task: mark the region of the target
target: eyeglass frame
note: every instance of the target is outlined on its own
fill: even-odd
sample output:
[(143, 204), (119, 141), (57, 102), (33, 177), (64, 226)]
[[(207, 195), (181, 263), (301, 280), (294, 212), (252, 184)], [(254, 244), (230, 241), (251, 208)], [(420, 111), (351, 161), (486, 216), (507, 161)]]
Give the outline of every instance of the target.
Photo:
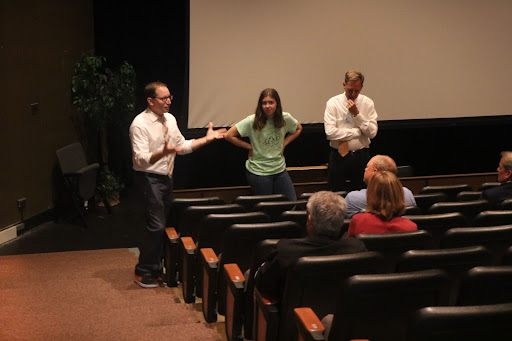
[(161, 97), (152, 97), (150, 98), (157, 99), (161, 100), (165, 102), (168, 100), (172, 101), (173, 99), (173, 95), (169, 95), (171, 96)]

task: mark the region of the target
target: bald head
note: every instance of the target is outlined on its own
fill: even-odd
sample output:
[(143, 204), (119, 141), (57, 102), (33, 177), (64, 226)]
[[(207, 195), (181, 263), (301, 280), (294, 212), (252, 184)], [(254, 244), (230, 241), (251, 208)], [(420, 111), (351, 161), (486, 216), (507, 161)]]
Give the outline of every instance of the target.
[(396, 174), (397, 168), (395, 161), (390, 157), (386, 155), (377, 155), (372, 157), (366, 166), (363, 179), (365, 183), (368, 183), (370, 179), (376, 172), (381, 171), (388, 171), (392, 173)]

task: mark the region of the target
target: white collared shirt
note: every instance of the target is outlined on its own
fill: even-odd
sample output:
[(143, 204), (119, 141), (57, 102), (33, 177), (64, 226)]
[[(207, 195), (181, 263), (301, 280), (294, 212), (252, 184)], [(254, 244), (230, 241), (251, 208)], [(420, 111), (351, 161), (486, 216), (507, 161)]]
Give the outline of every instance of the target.
[[(163, 127), (158, 115), (157, 115), (148, 108), (135, 117), (130, 127), (130, 138), (132, 147), (133, 165), (133, 170), (148, 172), (158, 174), (167, 175), (170, 168), (169, 162), (174, 162), (174, 158), (163, 157), (151, 165), (150, 160), (153, 153), (163, 148), (165, 142), (164, 137)], [(185, 148), (185, 152), (179, 154), (187, 154), (192, 152), (192, 140), (185, 140), (178, 127), (175, 117), (168, 113), (164, 113), (166, 124), (170, 137), (170, 141), (171, 145)]]
[(349, 151), (356, 151), (362, 148), (370, 147), (370, 139), (375, 137), (378, 129), (377, 122), (377, 113), (375, 110), (373, 101), (369, 97), (359, 94), (355, 101), (359, 114), (355, 117), (347, 110), (348, 101), (345, 93), (333, 97), (327, 101), (324, 117), (324, 126), (327, 139), (330, 140), (330, 146), (337, 149), (340, 141), (349, 141)]

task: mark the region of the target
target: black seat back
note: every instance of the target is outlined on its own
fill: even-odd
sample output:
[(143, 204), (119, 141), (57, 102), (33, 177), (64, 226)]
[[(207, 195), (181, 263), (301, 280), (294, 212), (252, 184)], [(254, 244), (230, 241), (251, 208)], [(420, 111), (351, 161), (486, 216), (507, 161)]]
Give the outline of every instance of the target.
[(512, 302), (512, 265), (507, 266), (483, 266), (475, 267), (469, 270), (462, 279), (459, 292), (457, 305), (470, 305), (493, 304), (505, 303)]
[(415, 231), (382, 233), (368, 234), (360, 234), (355, 237), (363, 241), (369, 251), (375, 251), (379, 252), (384, 256), (385, 262), (385, 272), (394, 272), (399, 258), (406, 251), (418, 249), (426, 249), (432, 242), (432, 236), (425, 230), (419, 230)]
[(443, 305), (448, 304), (449, 292), (449, 278), (442, 270), (427, 270), (418, 272), (368, 275), (357, 275), (350, 277), (343, 287), (338, 299), (328, 340), (351, 340), (356, 339), (406, 341), (408, 321), (414, 315), (415, 311), (423, 307)]
[(304, 231), (302, 236), (306, 236), (307, 232), (307, 226), (308, 212), (305, 210), (296, 210), (292, 211), (285, 211), (281, 213), (277, 220), (280, 221), (293, 221), (300, 225)]
[(435, 193), (415, 194), (414, 196), (416, 203), (417, 206), (422, 209), (423, 213), (427, 213), (428, 209), (435, 203), (448, 201), (447, 196), (445, 193), (439, 192), (433, 192)]
[(179, 226), (175, 228), (180, 234), (181, 237), (191, 237), (195, 240), (197, 240), (200, 226), (202, 219), (209, 214), (218, 213), (216, 214), (235, 213), (241, 213), (246, 212), (244, 207), (237, 204), (224, 204), (222, 205), (195, 205), (186, 207), (180, 219)]
[(185, 210), (187, 207), (201, 205), (201, 206), (208, 205), (221, 205), (226, 203), (218, 196), (212, 196), (214, 197), (190, 198), (174, 198), (172, 202), (171, 209), (171, 215), (170, 220), (171, 227), (174, 227), (175, 229), (179, 229), (180, 223)]
[(477, 306), (449, 307), (429, 307), (421, 309), (417, 312), (411, 327), (410, 336), (410, 341), (449, 341), (458, 340), (471, 341), (494, 340), (508, 340), (512, 334), (512, 303)]
[(270, 195), (247, 195), (239, 196), (235, 198), (234, 203), (239, 204), (245, 207), (247, 211), (252, 211), (257, 203), (267, 201), (285, 201), (289, 199), (283, 194), (272, 194)]
[(493, 259), (492, 263), (496, 265), (500, 264), (505, 253), (508, 247), (512, 245), (512, 225), (507, 225), (503, 226), (482, 227), (460, 228), (452, 228), (445, 233), (441, 240), (441, 248), (453, 248), (478, 245), (484, 246), (492, 252)]
[(420, 194), (433, 193), (439, 193), (437, 192), (445, 193), (448, 201), (456, 201), (456, 196), (459, 192), (466, 191), (472, 191), (472, 187), (467, 184), (456, 184), (454, 185), (433, 185), (424, 187), (420, 190)]
[(397, 267), (397, 272), (404, 272), (417, 271), (429, 269), (441, 269), (447, 272), (451, 280), (451, 285), (450, 304), (454, 304), (457, 298), (461, 278), (466, 271), (476, 266), (487, 265), (491, 265), (492, 260), (490, 251), (482, 246), (469, 246), (471, 247), (445, 249), (425, 250), (411, 250), (404, 253), (400, 258)]
[(495, 211), (493, 210), (491, 211), (484, 211), (480, 213), (474, 218), (473, 223), (474, 226), (496, 226), (512, 224), (512, 210), (499, 210)]
[(502, 201), (502, 202), (498, 204), (498, 208), (501, 210), (512, 210), (512, 198), (508, 199), (506, 199)]
[(271, 201), (273, 202), (268, 201), (260, 202), (254, 205), (253, 211), (261, 211), (267, 213), (273, 221), (278, 220), (278, 219), (282, 212), (286, 211), (295, 210), (306, 210), (307, 200), (303, 199), (304, 200), (284, 201)]
[(459, 192), (456, 196), (456, 200), (459, 201), (469, 201), (480, 200), (481, 198), (482, 191), (461, 191), (463, 192)]
[(468, 226), (468, 222), (462, 213), (458, 212), (454, 212), (452, 213), (433, 214), (421, 215), (409, 215), (404, 217), (409, 219), (416, 223), (418, 228), (419, 229), (428, 231), (432, 236), (432, 243), (431, 248), (439, 248), (440, 239), (445, 232), (449, 229), (455, 227), (463, 227)]
[(270, 222), (270, 217), (266, 214), (262, 212), (247, 212), (243, 213), (209, 214), (201, 221), (199, 232), (199, 239), (196, 241), (198, 249), (205, 248), (212, 248), (216, 254), (220, 254), (222, 252), (224, 243), (224, 234), (228, 227), (234, 224)]
[(335, 298), (343, 282), (354, 274), (377, 273), (382, 272), (383, 258), (378, 252), (364, 252), (354, 254), (329, 256), (303, 257), (298, 260), (294, 267), (289, 269), (286, 278), (282, 301), (280, 306), (279, 333), (279, 340), (296, 340), (296, 329), (294, 323), (293, 309), (299, 307), (311, 307), (320, 318), (334, 312), (336, 303)]
[(465, 216), (470, 224), (476, 216), (480, 213), (489, 209), (490, 209), (490, 203), (486, 200), (473, 200), (471, 201), (440, 202), (434, 204), (428, 209), (428, 214), (436, 214), (456, 212), (460, 212)]

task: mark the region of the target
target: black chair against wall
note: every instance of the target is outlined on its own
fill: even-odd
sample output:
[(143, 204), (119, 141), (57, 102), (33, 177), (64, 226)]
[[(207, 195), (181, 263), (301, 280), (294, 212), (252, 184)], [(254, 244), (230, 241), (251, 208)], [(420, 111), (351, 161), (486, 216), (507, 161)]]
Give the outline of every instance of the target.
[(366, 275), (355, 275), (348, 280), (342, 289), (336, 304), (336, 310), (334, 314), (328, 340), (342, 340), (365, 339), (375, 341), (384, 340), (407, 341), (408, 321), (418, 309), (430, 306), (448, 305), (449, 297), (449, 278), (442, 270), (428, 270), (419, 272)]
[[(177, 275), (181, 275), (181, 260), (179, 251), (179, 237), (191, 237), (195, 240), (197, 240), (200, 221), (207, 215), (214, 213), (238, 213), (245, 212), (245, 208), (237, 204), (222, 204), (198, 205), (186, 206), (186, 204), (194, 204), (189, 198), (186, 202), (181, 201), (179, 205), (183, 210), (178, 220), (180, 225), (175, 228), (166, 228), (165, 257), (164, 263), (166, 270), (167, 286), (177, 286)], [(205, 201), (201, 198), (195, 202), (208, 203), (214, 203), (218, 201), (209, 199)]]
[(272, 194), (270, 195), (247, 195), (239, 196), (235, 198), (234, 203), (241, 205), (245, 207), (247, 211), (253, 211), (256, 204), (260, 202), (269, 201), (285, 201), (289, 199), (283, 194)]
[(512, 265), (505, 266), (485, 266), (475, 267), (469, 270), (463, 277), (461, 282), (457, 305), (472, 305), (493, 304), (508, 303), (512, 302)]
[[(61, 148), (56, 151), (58, 161), (66, 186), (69, 191), (73, 205), (82, 222), (83, 226), (87, 228), (87, 223), (84, 214), (87, 209), (87, 204), (89, 200), (94, 199), (96, 190), (97, 180), (97, 176), (99, 169), (99, 163), (88, 164), (82, 145), (77, 142)], [(103, 200), (106, 208), (110, 211), (110, 207), (107, 200)]]
[(415, 231), (382, 233), (368, 234), (362, 234), (355, 236), (364, 242), (368, 250), (380, 252), (384, 257), (384, 272), (395, 272), (397, 261), (403, 253), (410, 250), (421, 249), (426, 249), (432, 242), (432, 236), (425, 230), (419, 230)]
[[(231, 263), (235, 265), (237, 270), (242, 274), (251, 268), (251, 265), (255, 263), (256, 255), (256, 248), (261, 241), (268, 239), (300, 238), (303, 232), (301, 227), (297, 223), (289, 221), (280, 222), (245, 224), (235, 224), (229, 227), (225, 234), (225, 241), (224, 248), (217, 267), (212, 267), (204, 268), (205, 263), (203, 263), (204, 273), (208, 273), (209, 278), (217, 276), (217, 289), (216, 294), (218, 301), (218, 306), (220, 311), (225, 311), (226, 329), (226, 333), (235, 339), (241, 338), (242, 326), (244, 319), (252, 319), (253, 299), (253, 286), (249, 287), (247, 282), (247, 291), (243, 292), (244, 285), (240, 286), (242, 290), (234, 290), (240, 287), (231, 284), (230, 278), (232, 277), (228, 268), (224, 269), (224, 265)], [(211, 286), (208, 291), (203, 287), (204, 293), (216, 293)], [(212, 304), (211, 299), (206, 300)]]
[(441, 185), (425, 186), (420, 190), (420, 194), (435, 193), (441, 192), (447, 194), (447, 201), (456, 201), (456, 196), (459, 192), (466, 191), (472, 191), (471, 185), (465, 184), (456, 184), (454, 185)]
[(456, 340), (471, 341), (494, 340), (509, 340), (512, 333), (512, 303), (489, 305), (442, 307), (429, 307), (419, 310), (416, 314), (410, 328), (410, 341), (452, 341)]
[(480, 245), (485, 246), (492, 254), (492, 263), (496, 265), (501, 264), (504, 255), (508, 247), (512, 245), (512, 225), (503, 225), (505, 226), (481, 227), (459, 228), (453, 228), (445, 232), (445, 233), (441, 240), (441, 248), (453, 248)]
[(485, 211), (480, 213), (474, 218), (473, 223), (474, 226), (494, 226), (507, 225), (512, 224), (512, 211), (508, 210), (491, 210), (489, 211)]
[(304, 200), (282, 201), (276, 201), (270, 202), (268, 201), (264, 202), (260, 202), (254, 205), (253, 211), (261, 211), (266, 213), (270, 216), (272, 220), (277, 221), (282, 212), (292, 210), (305, 210), (306, 208), (307, 200), (303, 199)]
[(427, 213), (428, 209), (435, 203), (448, 201), (447, 196), (447, 195), (441, 192), (436, 192), (438, 193), (415, 194), (414, 195), (415, 200), (418, 207), (421, 208), (424, 214)]
[(169, 227), (165, 228), (164, 241), (164, 266), (166, 274), (165, 274), (167, 286), (172, 287), (178, 286), (177, 285), (178, 266), (180, 262), (179, 246), (180, 236), (179, 232), (182, 217), (184, 212), (187, 207), (195, 205), (219, 205), (224, 204), (223, 200), (216, 196), (214, 197), (190, 198), (174, 198), (171, 207)]
[(336, 297), (343, 282), (354, 274), (382, 273), (383, 259), (378, 252), (364, 252), (344, 255), (309, 257), (303, 257), (298, 260), (295, 266), (288, 270), (286, 277), (282, 300), (281, 302), (272, 302), (267, 299), (255, 288), (255, 297), (254, 340), (297, 340), (297, 331), (294, 325), (294, 308), (309, 306), (321, 318), (330, 313), (334, 312), (336, 308)]
[[(195, 292), (202, 292), (202, 274), (199, 259), (198, 250), (205, 248), (210, 248), (215, 255), (219, 255), (222, 252), (224, 244), (224, 234), (228, 227), (234, 224), (270, 222), (270, 217), (266, 214), (262, 212), (247, 212), (243, 213), (209, 214), (203, 218), (199, 228), (198, 241), (188, 237), (181, 238), (182, 268), (183, 272), (182, 279), (183, 295), (186, 303), (191, 303), (195, 302)], [(218, 311), (223, 315), (224, 311)]]
[(476, 216), (480, 213), (489, 209), (490, 209), (490, 203), (486, 200), (476, 200), (472, 201), (465, 201), (445, 202), (441, 202), (433, 204), (428, 210), (428, 214), (439, 214), (444, 213), (459, 212), (463, 214), (467, 219), (469, 224), (471, 224)]
[(512, 210), (512, 198), (504, 200), (499, 204), (498, 205), (499, 210)]
[(459, 192), (456, 196), (456, 200), (459, 201), (469, 201), (480, 200), (481, 198), (482, 191), (461, 191), (463, 192)]
[(417, 271), (429, 269), (440, 269), (446, 271), (451, 280), (450, 299), (450, 304), (455, 304), (458, 295), (461, 278), (466, 271), (476, 266), (491, 265), (492, 260), (490, 251), (482, 246), (469, 246), (471, 247), (445, 249), (425, 250), (411, 250), (403, 253), (398, 262), (397, 268), (397, 272), (404, 272)]
[(482, 183), (478, 188), (478, 191), (484, 191), (484, 190), (498, 186), (502, 183), (498, 182), (484, 182), (486, 183)]
[(416, 223), (418, 228), (419, 229), (428, 231), (432, 236), (432, 243), (428, 248), (439, 248), (441, 236), (449, 229), (455, 227), (463, 227), (468, 226), (468, 222), (462, 213), (458, 212), (454, 212), (452, 213), (435, 214), (421, 215), (408, 215), (404, 217), (409, 219)]

